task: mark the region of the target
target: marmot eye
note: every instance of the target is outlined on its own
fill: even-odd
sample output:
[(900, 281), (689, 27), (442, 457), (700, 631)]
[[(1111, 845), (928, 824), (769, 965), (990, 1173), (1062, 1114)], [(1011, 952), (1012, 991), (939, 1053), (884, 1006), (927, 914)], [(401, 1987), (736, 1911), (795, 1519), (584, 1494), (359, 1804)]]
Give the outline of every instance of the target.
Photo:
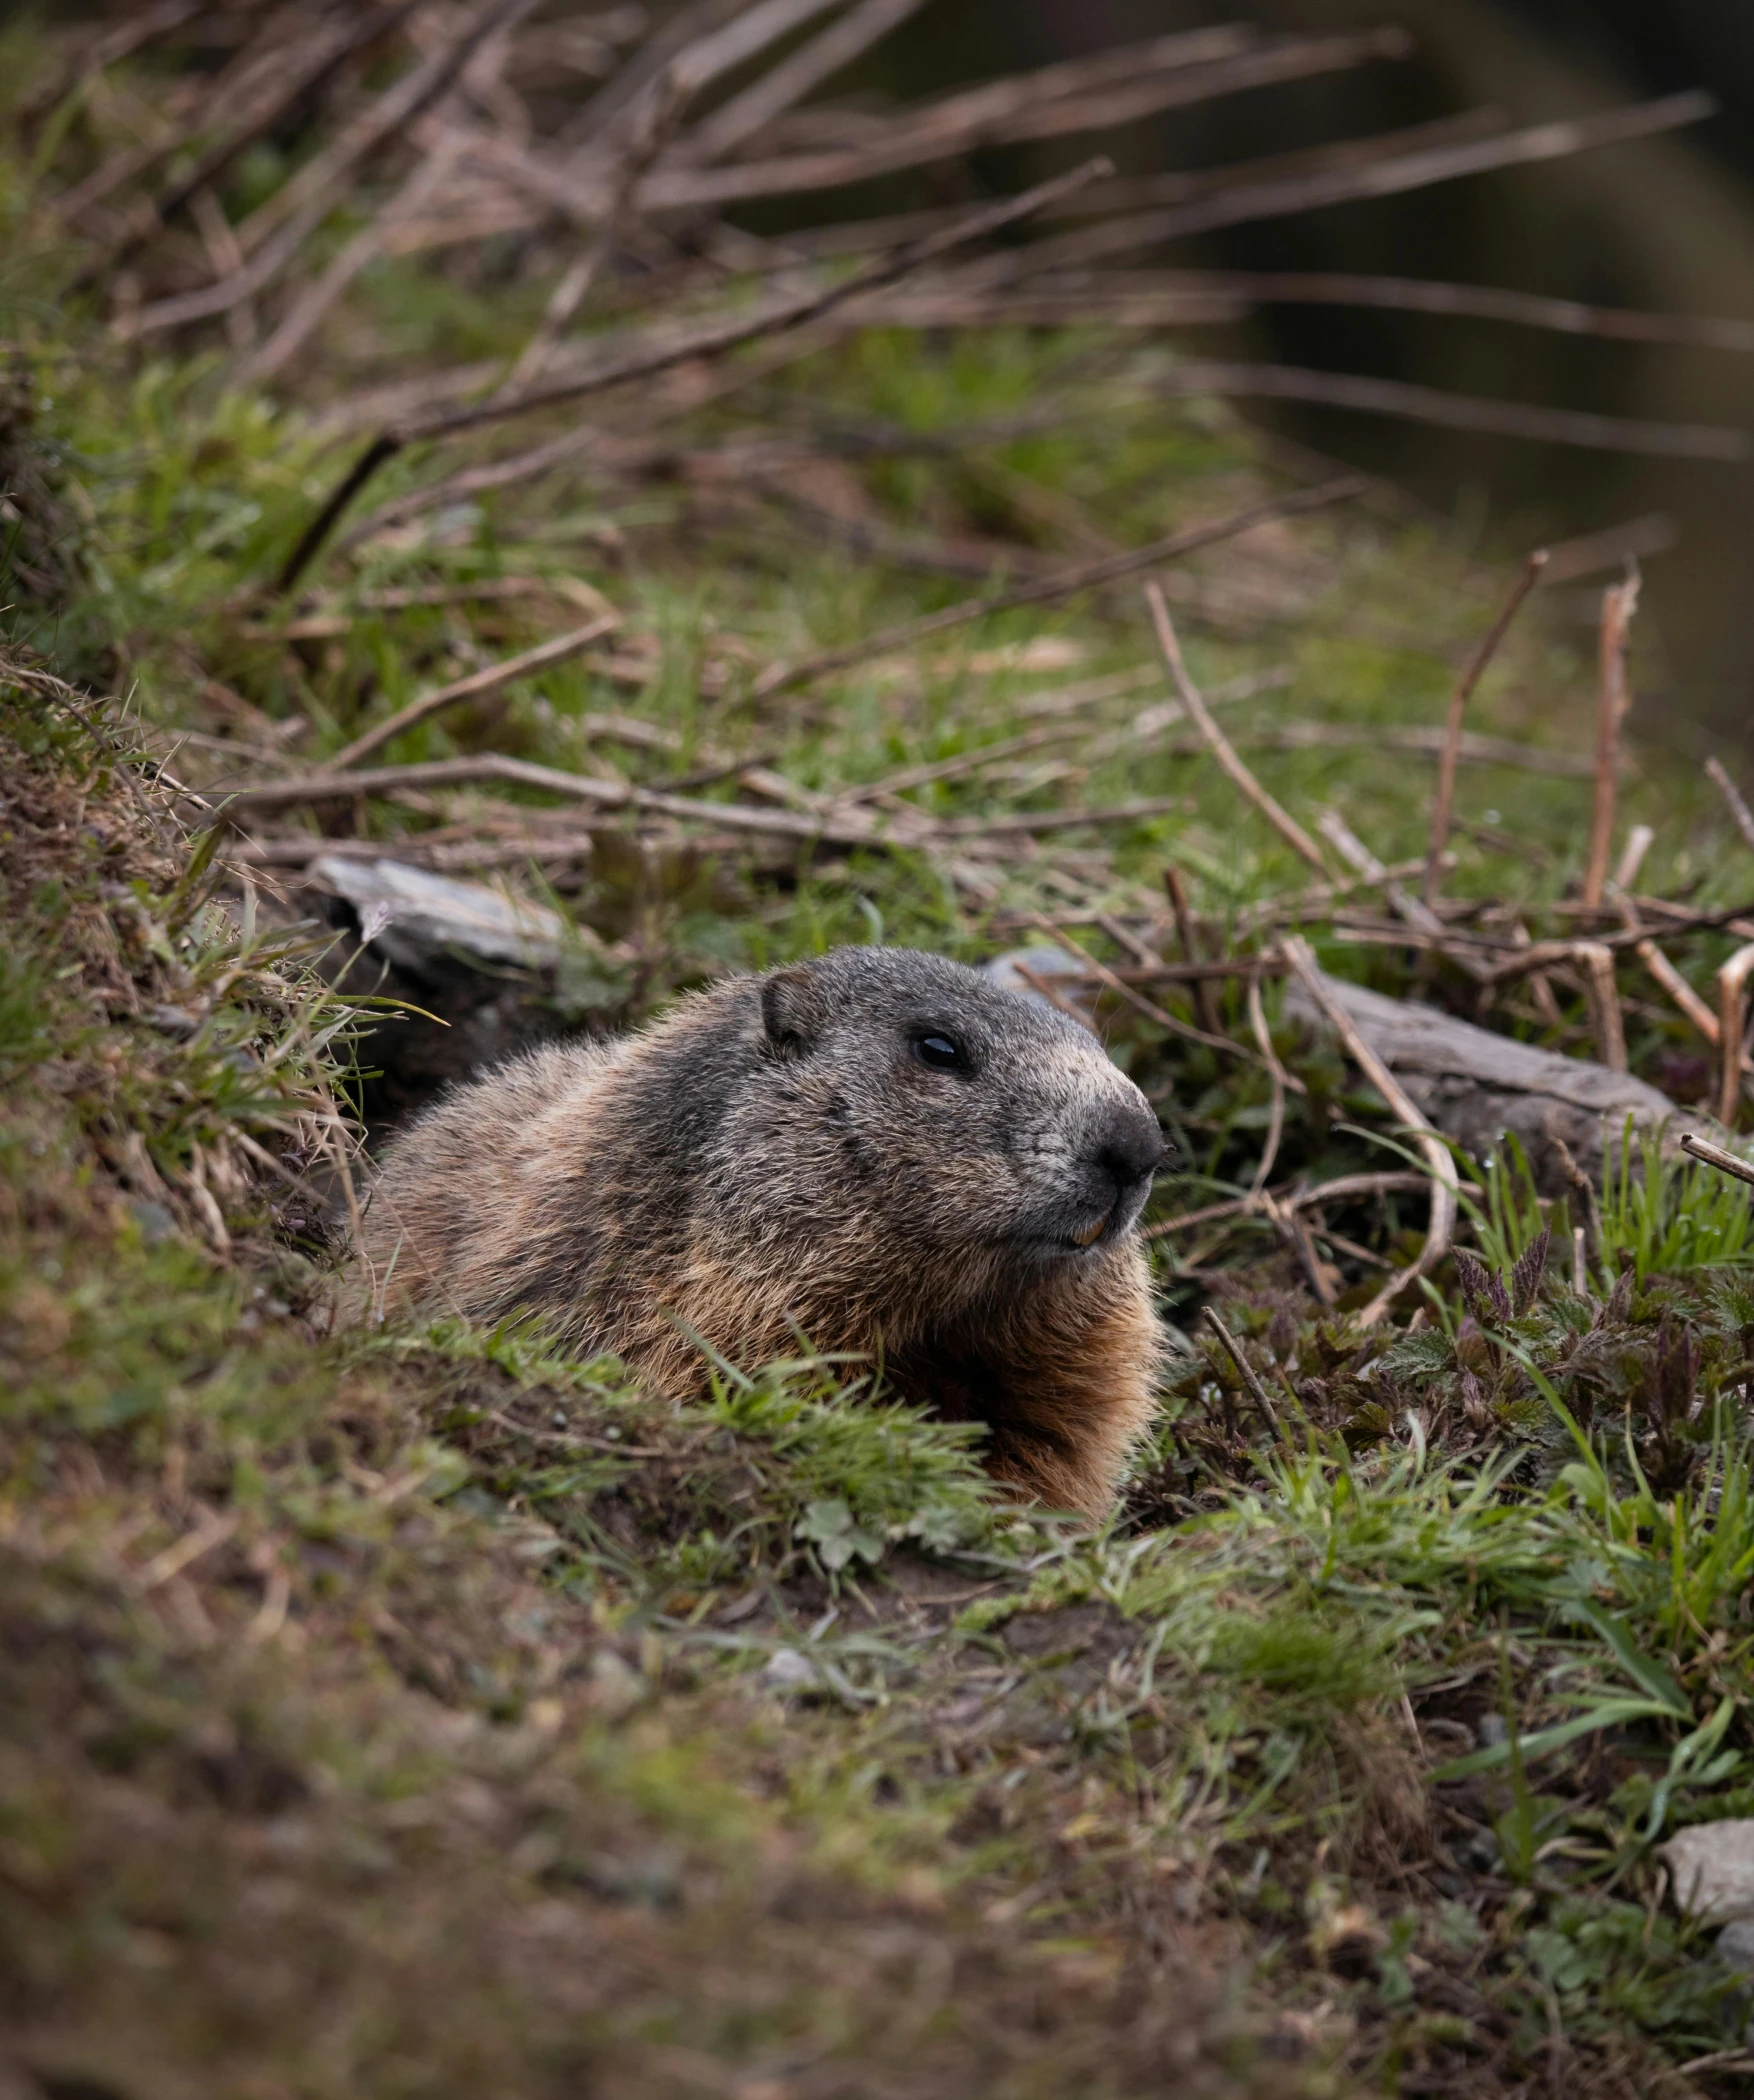
[(954, 1038), (938, 1033), (924, 1033), (913, 1038), (913, 1048), (920, 1061), (931, 1069), (943, 1071), (966, 1070), (968, 1063), (966, 1052)]

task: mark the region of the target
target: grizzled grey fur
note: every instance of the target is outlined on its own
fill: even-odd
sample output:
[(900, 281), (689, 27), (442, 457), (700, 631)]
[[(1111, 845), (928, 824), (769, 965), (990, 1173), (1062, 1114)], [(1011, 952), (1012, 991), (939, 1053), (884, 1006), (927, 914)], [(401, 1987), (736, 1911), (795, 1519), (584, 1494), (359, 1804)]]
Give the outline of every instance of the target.
[(929, 952), (860, 946), (693, 994), (647, 1031), (612, 1043), (542, 1048), (452, 1092), (390, 1146), (369, 1214), (365, 1253), (378, 1289), (488, 1321), (534, 1308), (581, 1350), (618, 1352), (662, 1391), (698, 1392), (707, 1370), (696, 1338), (743, 1366), (797, 1353), (800, 1332), (821, 1352), (881, 1357), (887, 1387), (950, 1418), (984, 1422), (993, 1473), (1057, 1506), (1100, 1513), (1150, 1412), (1156, 1333), (1137, 1221), (1165, 1147), (1146, 1100), (1076, 1021)]

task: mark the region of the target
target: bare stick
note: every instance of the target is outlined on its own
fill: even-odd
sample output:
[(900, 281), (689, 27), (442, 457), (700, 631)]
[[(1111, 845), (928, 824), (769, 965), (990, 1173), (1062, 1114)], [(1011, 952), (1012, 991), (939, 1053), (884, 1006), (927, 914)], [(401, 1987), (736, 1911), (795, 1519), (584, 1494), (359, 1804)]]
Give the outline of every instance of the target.
[[(1179, 869), (1173, 863), (1165, 865), (1164, 880), (1185, 962), (1191, 967), (1198, 968), (1202, 960), (1184, 883)], [(1213, 1034), (1222, 1034), (1222, 1015), (1215, 983), (1204, 977), (1195, 979), (1197, 1008), (1203, 1025)]]
[(350, 56), (387, 34), (412, 12), (417, 0), (399, 0), (399, 4), (383, 7), (350, 25), (343, 21), (316, 42), (301, 64), (292, 62), (277, 66), (267, 81), (266, 91), (196, 162), (195, 166), (158, 200), (150, 200), (120, 241), (86, 265), (77, 281), (82, 289), (99, 281), (131, 259), (152, 235), (188, 206), (198, 194), (216, 184), (244, 151), (271, 129), (297, 103), (321, 93)]
[(1722, 795), (1734, 823), (1744, 842), (1754, 851), (1754, 814), (1726, 769), (1715, 756), (1707, 760), (1705, 770)]
[(417, 216), (453, 173), (462, 149), (462, 136), (453, 130), (421, 162), (400, 191), (371, 222), (354, 235), (299, 297), (269, 339), (240, 365), (236, 376), (238, 385), (260, 384), (276, 375), (293, 358), (360, 274), (374, 263), (397, 228)]
[(1319, 874), (1326, 875), (1328, 870), (1314, 841), (1259, 784), (1216, 724), (1185, 668), (1175, 630), (1161, 588), (1153, 582), (1146, 585), (1145, 593), (1161, 652), (1183, 704), (1205, 744), (1227, 776), (1294, 852)]
[[(1407, 1170), (1345, 1176), (1307, 1190), (1279, 1191), (1275, 1199), (1283, 1210), (1319, 1209), (1332, 1202), (1353, 1201), (1362, 1197), (1393, 1193), (1426, 1194), (1430, 1188), (1430, 1177)], [(1256, 1209), (1255, 1198), (1251, 1195), (1224, 1201), (1156, 1223), (1145, 1230), (1141, 1237), (1153, 1239), (1227, 1218), (1248, 1215)]]
[(1617, 987), (1613, 951), (1601, 942), (1580, 942), (1573, 945), (1570, 956), (1582, 974), (1599, 1061), (1610, 1070), (1623, 1072), (1628, 1069), (1622, 1016)]
[(1222, 397), (1294, 400), (1472, 432), (1648, 456), (1689, 458), (1737, 463), (1751, 456), (1748, 433), (1730, 426), (1661, 423), (1454, 393), (1412, 383), (1291, 366), (1188, 360), (1155, 385), (1154, 391), (1167, 396), (1209, 394)]
[(1362, 477), (1347, 477), (1310, 490), (1294, 492), (1208, 524), (1193, 526), (1145, 547), (1055, 573), (997, 596), (973, 599), (871, 635), (860, 642), (823, 652), (795, 663), (774, 665), (754, 682), (753, 691), (757, 698), (812, 681), (866, 660), (910, 648), (921, 639), (987, 616), (1075, 595), (1240, 534), (1269, 519), (1294, 515), (1360, 495), (1369, 485)]
[[(1717, 1016), (1658, 946), (1653, 938), (1640, 938), (1633, 950), (1651, 977), (1712, 1047), (1718, 1048), (1720, 1031)], [(1644, 933), (1636, 906), (1625, 892), (1633, 878), (1622, 884), (1617, 873), (1615, 901), (1625, 930)], [(1648, 827), (1635, 827), (1634, 838), (1648, 831)]]
[(1282, 943), (1286, 960), (1362, 1072), (1409, 1131), (1432, 1168), (1431, 1211), (1426, 1241), (1416, 1262), (1391, 1278), (1357, 1316), (1361, 1326), (1374, 1326), (1409, 1282), (1433, 1269), (1449, 1247), (1456, 1220), (1458, 1179), (1452, 1154), (1359, 1031), (1322, 976), (1308, 943), (1296, 934)]
[[(1254, 1054), (1222, 1035), (1210, 1035), (1189, 1025), (1145, 997), (1047, 918), (1034, 916), (1030, 923), (1084, 965), (1085, 971), (1144, 1017), (1170, 1033), (1252, 1062)], [(1290, 1083), (1302, 1091), (1301, 1083), (1291, 1079)]]
[(1754, 1185), (1754, 1166), (1737, 1155), (1709, 1141), (1700, 1138), (1691, 1133), (1684, 1133), (1680, 1140), (1681, 1148), (1691, 1156), (1747, 1184)]
[(619, 614), (610, 614), (413, 700), (333, 755), (328, 766), (337, 771), (360, 762), (418, 723), (462, 701), (484, 697), (529, 674), (571, 658), (620, 624)]
[(1433, 808), (1426, 864), (1421, 893), (1425, 905), (1434, 905), (1440, 893), (1442, 858), (1447, 844), (1465, 715), (1468, 703), (1510, 626), (1514, 616), (1538, 580), (1549, 559), (1547, 549), (1533, 551), (1514, 580), (1490, 628), (1469, 661), (1450, 696), (1438, 782)]
[(1718, 970), (1720, 1075), (1717, 1111), (1719, 1120), (1727, 1128), (1734, 1129), (1741, 1096), (1741, 1077), (1746, 1064), (1744, 1043), (1747, 1021), (1747, 990), (1750, 973), (1754, 971), (1754, 944), (1738, 949)]
[(1492, 287), (1347, 273), (1202, 271), (1178, 274), (1171, 282), (1251, 304), (1306, 303), (1348, 305), (1489, 319), (1572, 335), (1638, 343), (1687, 345), (1742, 353), (1754, 351), (1754, 322), (1633, 309), (1608, 308)]
[(1540, 163), (1653, 135), (1704, 120), (1717, 112), (1716, 98), (1697, 90), (1578, 119), (1550, 122), (1490, 138), (1437, 145), (1362, 167), (1342, 167), (1317, 174), (1235, 185), (1212, 196), (1131, 215), (1034, 245), (1028, 255), (1008, 260), (1010, 275), (1020, 276), (1063, 265), (1086, 269), (1099, 261), (1223, 227), (1298, 213), (1353, 199), (1397, 194), (1499, 168)]
[[(1288, 37), (1242, 49), (1251, 33), (1221, 26), (1163, 37), (1153, 44), (1106, 52), (955, 94), (884, 127), (874, 139), (860, 145), (715, 168), (658, 170), (642, 189), (640, 204), (647, 210), (695, 209), (782, 195), (808, 194), (958, 157), (978, 147), (1106, 129), (1169, 109), (1201, 103), (1254, 87), (1352, 68), (1373, 58), (1404, 56), (1409, 46), (1403, 32), (1391, 29), (1312, 39)], [(1079, 92), (1071, 87), (1074, 74), (1088, 84)]]
[(973, 212), (941, 232), (886, 255), (875, 264), (835, 284), (719, 326), (638, 350), (575, 379), (494, 399), (488, 403), (381, 430), (319, 511), (290, 556), (275, 587), (278, 594), (290, 592), (325, 542), (339, 518), (380, 467), (412, 443), (461, 434), (508, 417), (562, 405), (706, 356), (719, 356), (765, 336), (806, 325), (856, 297), (936, 261), (961, 246), (984, 239), (1042, 210), (1045, 206), (1111, 170), (1107, 160), (1095, 160), (1004, 203)]
[(1619, 861), (1616, 865), (1611, 881), (1612, 890), (1622, 893), (1630, 892), (1635, 886), (1642, 867), (1656, 836), (1654, 828), (1645, 824), (1635, 824), (1630, 829)]
[(216, 815), (219, 821), (232, 822), (253, 810), (293, 807), (408, 790), (491, 782), (538, 790), (612, 810), (631, 810), (738, 831), (844, 846), (927, 845), (935, 835), (929, 830), (888, 829), (871, 819), (854, 823), (855, 812), (837, 817), (698, 800), (613, 780), (567, 772), (505, 755), (489, 754), (380, 767), (353, 773), (326, 773), (245, 789), (230, 795)]
[(542, 319), (519, 354), (496, 397), (509, 397), (534, 382), (550, 362), (559, 338), (589, 294), (598, 274), (621, 238), (635, 187), (673, 132), (693, 92), (693, 83), (671, 68), (654, 82), (644, 102), (631, 115), (626, 146), (597, 233), (554, 288)]
[(1264, 1386), (1214, 1307), (1209, 1303), (1203, 1307), (1203, 1314), (1216, 1335), (1266, 1422), (1275, 1440), (1282, 1440), (1282, 1432), (1275, 1408)]
[(1251, 1030), (1273, 1083), (1268, 1133), (1250, 1190), (1250, 1196), (1261, 1197), (1276, 1161), (1283, 1130), (1287, 1075), (1273, 1047), (1265, 1016), (1262, 995), (1262, 974), (1258, 968), (1248, 978), (1247, 1009)]
[(1630, 624), (1638, 603), (1639, 579), (1635, 565), (1622, 584), (1609, 586), (1603, 595), (1600, 636), (1595, 787), (1587, 864), (1581, 900), (1589, 908), (1602, 905), (1610, 858), (1615, 815), (1621, 725), (1630, 700), (1625, 663)]
[(920, 9), (925, 0), (865, 0), (716, 110), (694, 132), (676, 158), (692, 165), (720, 160), (861, 55)]

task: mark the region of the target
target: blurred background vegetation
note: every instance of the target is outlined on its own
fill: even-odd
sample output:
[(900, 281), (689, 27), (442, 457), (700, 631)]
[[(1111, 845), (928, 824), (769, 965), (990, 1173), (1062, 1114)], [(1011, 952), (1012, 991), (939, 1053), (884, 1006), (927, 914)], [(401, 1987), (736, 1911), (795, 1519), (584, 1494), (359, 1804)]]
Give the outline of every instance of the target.
[[(1147, 119), (1102, 141), (1127, 173), (1214, 166), (1492, 107), (1524, 125), (1699, 86), (1715, 95), (1720, 113), (1680, 132), (1550, 164), (1501, 170), (1396, 197), (1349, 203), (1193, 237), (1155, 258), (1178, 266), (1383, 273), (1505, 287), (1601, 305), (1754, 317), (1754, 12), (1737, 0), (1524, 0), (1514, 5), (1482, 0), (1265, 0), (1245, 10), (1195, 0), (942, 0), (906, 25), (867, 73), (868, 85), (916, 92), (1246, 15), (1268, 30), (1308, 33), (1403, 23), (1415, 41), (1408, 58), (1282, 84)], [(1251, 402), (1244, 413), (1325, 452), (1391, 477), (1448, 518), (1479, 554), (1513, 555), (1539, 539), (1592, 532), (1638, 518), (1667, 520), (1667, 550), (1650, 559), (1635, 727), (1692, 754), (1727, 736), (1754, 737), (1754, 600), (1743, 580), (1754, 563), (1754, 485), (1747, 465), (1634, 457), (1445, 430), (1328, 407)], [(1672, 422), (1754, 425), (1754, 358), (1711, 350), (1604, 342), (1473, 319), (1318, 305), (1285, 305), (1211, 334), (1211, 352), (1412, 381), (1450, 391)], [(1032, 168), (1082, 147), (1071, 143), (1016, 152)], [(1576, 606), (1580, 623), (1596, 618), (1593, 591)]]

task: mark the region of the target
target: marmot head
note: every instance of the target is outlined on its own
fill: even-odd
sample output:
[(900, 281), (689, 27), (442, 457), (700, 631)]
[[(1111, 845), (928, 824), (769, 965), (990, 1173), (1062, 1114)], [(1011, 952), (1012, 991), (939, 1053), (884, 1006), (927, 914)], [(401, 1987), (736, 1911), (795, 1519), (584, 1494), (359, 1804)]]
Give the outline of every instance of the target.
[(746, 1063), (714, 1142), (707, 1176), (723, 1223), (857, 1286), (858, 1263), (872, 1260), (894, 1286), (898, 1261), (915, 1263), (927, 1296), (978, 1296), (1019, 1265), (1059, 1268), (1100, 1263), (1131, 1236), (1166, 1148), (1153, 1110), (1085, 1028), (1040, 1002), (998, 987), (973, 969), (923, 951), (848, 947), (753, 980), (741, 999)]

